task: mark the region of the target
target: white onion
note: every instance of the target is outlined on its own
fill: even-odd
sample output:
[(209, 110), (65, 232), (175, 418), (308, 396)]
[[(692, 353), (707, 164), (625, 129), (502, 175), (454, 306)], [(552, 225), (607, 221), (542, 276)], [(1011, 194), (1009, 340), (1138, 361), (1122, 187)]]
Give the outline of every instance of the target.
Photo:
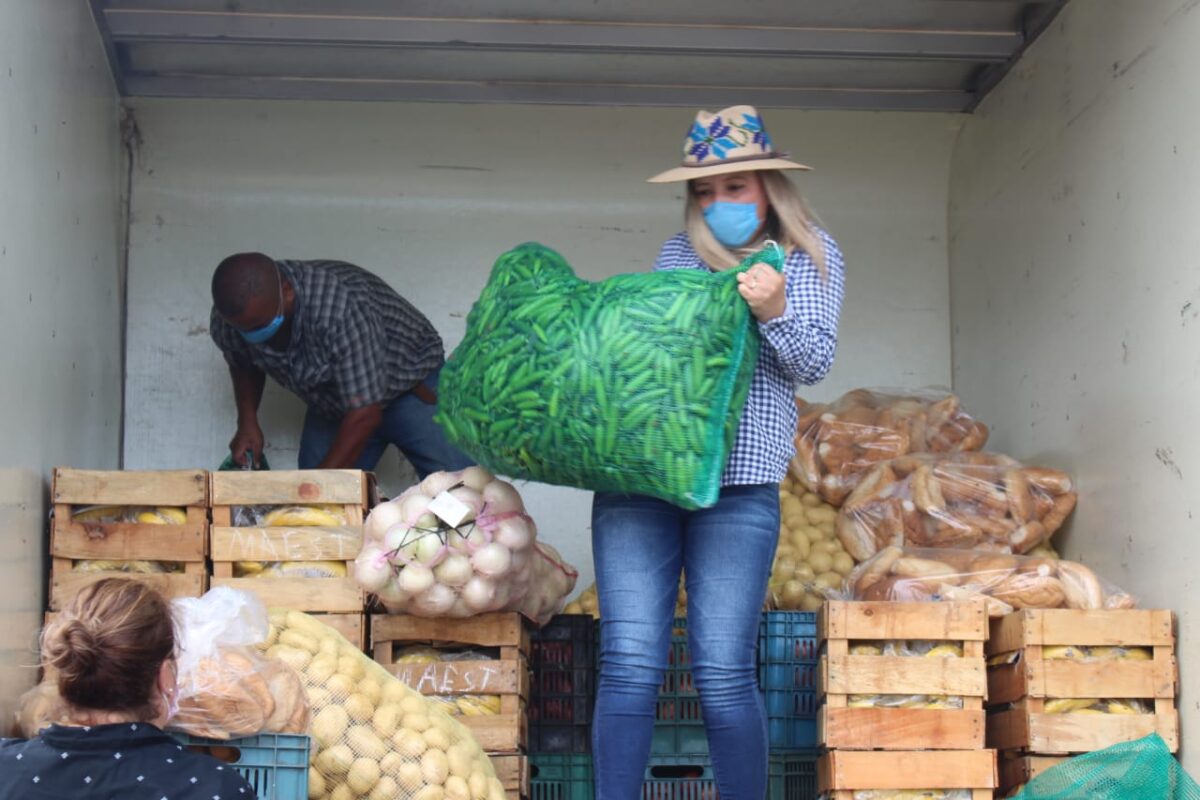
[(434, 574), (437, 581), (451, 587), (461, 587), (469, 581), (473, 574), (471, 562), (468, 557), (458, 554), (450, 554), (434, 569)]
[(420, 564), (410, 564), (401, 570), (398, 580), (399, 589), (414, 595), (423, 592), (435, 583), (435, 579), (431, 569)]
[(402, 520), (401, 511), (397, 503), (387, 502), (375, 507), (369, 514), (364, 527), (364, 535), (371, 540), (381, 540), (389, 529)]
[(386, 553), (400, 553), (411, 559), (415, 553), (416, 539), (419, 535), (403, 525), (396, 525), (387, 531), (382, 540), (382, 547)]
[(422, 593), (413, 598), (410, 606), (414, 613), (430, 616), (442, 616), (453, 607), (456, 597), (455, 592), (447, 586), (435, 583)]
[(518, 492), (511, 484), (501, 480), (494, 480), (483, 488), (482, 495), (489, 515), (495, 515), (511, 511), (524, 512), (524, 505)]
[(427, 513), (428, 506), (432, 498), (418, 491), (409, 490), (398, 502), (403, 521), (410, 524), (415, 524), (421, 517)]
[(479, 466), (472, 466), (461, 472), (461, 481), (468, 487), (478, 492), (482, 492), (484, 488), (496, 478), (491, 472), (484, 468)]
[(469, 607), (461, 597), (455, 600), (453, 605), (446, 616), (454, 618), (463, 618), (473, 616), (476, 612)]
[(415, 527), (427, 530), (436, 530), (441, 528), (442, 524), (436, 515), (432, 513), (425, 513), (418, 518), (414, 526)]
[(436, 533), (419, 534), (420, 538), (416, 546), (415, 560), (420, 563), (431, 567), (437, 564), (443, 554), (444, 544), (441, 537)]
[(477, 613), (491, 610), (497, 591), (496, 583), (487, 578), (477, 575), (470, 579), (461, 591), (462, 600), (470, 609)]
[(464, 520), (464, 522), (473, 521), (479, 514), (483, 506), (482, 494), (475, 490), (465, 486), (450, 490), (450, 495), (471, 508), (471, 512)]
[(383, 588), (376, 592), (377, 596), (390, 613), (396, 613), (403, 610), (404, 606), (409, 602), (410, 595), (399, 587), (398, 577), (393, 577)]
[(475, 570), (481, 574), (493, 578), (502, 576), (510, 570), (512, 559), (512, 552), (501, 544), (493, 542), (482, 547), (473, 554), (471, 562)]
[(456, 529), (451, 528), (446, 533), (446, 540), (447, 546), (451, 552), (470, 554), (473, 542), (482, 542), (481, 538), (477, 535), (472, 538), (469, 533), (466, 537)]
[(532, 541), (534, 534), (531, 524), (526, 518), (519, 516), (505, 519), (499, 522), (495, 534), (496, 541), (515, 552), (526, 550)]
[(377, 592), (386, 586), (392, 577), (393, 571), (385, 553), (379, 546), (367, 545), (361, 550), (354, 563), (354, 577), (361, 587), (370, 592)]
[(460, 473), (454, 472), (435, 472), (427, 476), (420, 484), (420, 491), (433, 499), (443, 492), (458, 484), (461, 480)]
[(511, 566), (512, 573), (519, 573), (530, 568), (531, 562), (531, 549), (527, 548), (525, 549), (512, 551)]

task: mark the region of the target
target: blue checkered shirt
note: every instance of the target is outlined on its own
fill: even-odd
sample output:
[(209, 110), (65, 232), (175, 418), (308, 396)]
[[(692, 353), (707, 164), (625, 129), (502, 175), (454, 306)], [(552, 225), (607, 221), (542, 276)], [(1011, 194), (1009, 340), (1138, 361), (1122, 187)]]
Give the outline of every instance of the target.
[[(786, 279), (786, 312), (780, 317), (759, 325), (763, 343), (735, 443), (722, 478), (722, 486), (771, 483), (783, 480), (794, 452), (797, 411), (794, 398), (797, 384), (813, 385), (821, 380), (832, 366), (837, 342), (837, 327), (844, 290), (844, 262), (839, 246), (822, 230), (829, 279), (823, 281), (811, 256), (799, 250), (792, 252), (783, 266)], [(666, 240), (653, 269), (710, 269), (698, 256), (685, 232)]]

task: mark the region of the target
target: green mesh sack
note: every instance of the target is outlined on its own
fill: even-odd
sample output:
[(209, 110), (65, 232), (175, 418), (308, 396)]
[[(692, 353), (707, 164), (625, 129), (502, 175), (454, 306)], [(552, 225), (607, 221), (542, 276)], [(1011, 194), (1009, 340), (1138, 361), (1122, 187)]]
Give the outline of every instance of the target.
[(761, 261), (781, 270), (784, 253), (774, 244), (729, 271), (674, 270), (620, 275), (595, 283), (579, 279), (559, 253), (537, 243), (526, 243), (499, 257), (481, 296), (468, 316), (466, 336), (440, 373), (438, 421), (450, 440), (488, 469), (507, 476), (594, 490), (650, 495), (692, 510), (714, 504), (757, 361), (760, 334), (737, 288), (736, 274)]
[(1018, 800), (1166, 800), (1200, 800), (1200, 788), (1179, 765), (1162, 739), (1156, 733), (1144, 738), (1117, 745), (1068, 760), (1031, 780), (1017, 796)]

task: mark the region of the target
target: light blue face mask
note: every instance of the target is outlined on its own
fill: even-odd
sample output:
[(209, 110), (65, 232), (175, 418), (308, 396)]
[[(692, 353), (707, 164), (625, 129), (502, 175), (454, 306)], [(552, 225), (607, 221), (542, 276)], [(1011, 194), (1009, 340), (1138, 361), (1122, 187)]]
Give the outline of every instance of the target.
[(718, 241), (727, 247), (737, 248), (748, 244), (761, 225), (758, 214), (758, 203), (739, 203), (716, 201), (704, 209), (704, 219)]
[(253, 344), (260, 344), (269, 341), (279, 330), (285, 320), (282, 287), (282, 278), (277, 271), (277, 277), (279, 285), (279, 310), (276, 316), (266, 325), (259, 328), (247, 331), (238, 331), (244, 340)]

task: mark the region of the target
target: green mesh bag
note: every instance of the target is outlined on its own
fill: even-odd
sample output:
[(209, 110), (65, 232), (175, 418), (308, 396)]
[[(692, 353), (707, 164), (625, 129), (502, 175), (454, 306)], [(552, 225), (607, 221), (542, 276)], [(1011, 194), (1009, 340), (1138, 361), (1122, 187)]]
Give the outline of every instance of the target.
[(1049, 770), (1030, 781), (1016, 798), (1020, 800), (1155, 800), (1200, 800), (1200, 788), (1179, 765), (1162, 739), (1156, 733), (1144, 738), (1073, 758)]
[(579, 279), (559, 253), (537, 243), (526, 243), (499, 257), (481, 296), (468, 316), (466, 336), (440, 373), (438, 421), (450, 440), (488, 469), (507, 476), (594, 490), (650, 495), (692, 510), (714, 504), (757, 361), (759, 334), (748, 307), (738, 293), (736, 274), (761, 261), (781, 270), (784, 253), (774, 244), (729, 271), (676, 270), (620, 275), (595, 283)]

